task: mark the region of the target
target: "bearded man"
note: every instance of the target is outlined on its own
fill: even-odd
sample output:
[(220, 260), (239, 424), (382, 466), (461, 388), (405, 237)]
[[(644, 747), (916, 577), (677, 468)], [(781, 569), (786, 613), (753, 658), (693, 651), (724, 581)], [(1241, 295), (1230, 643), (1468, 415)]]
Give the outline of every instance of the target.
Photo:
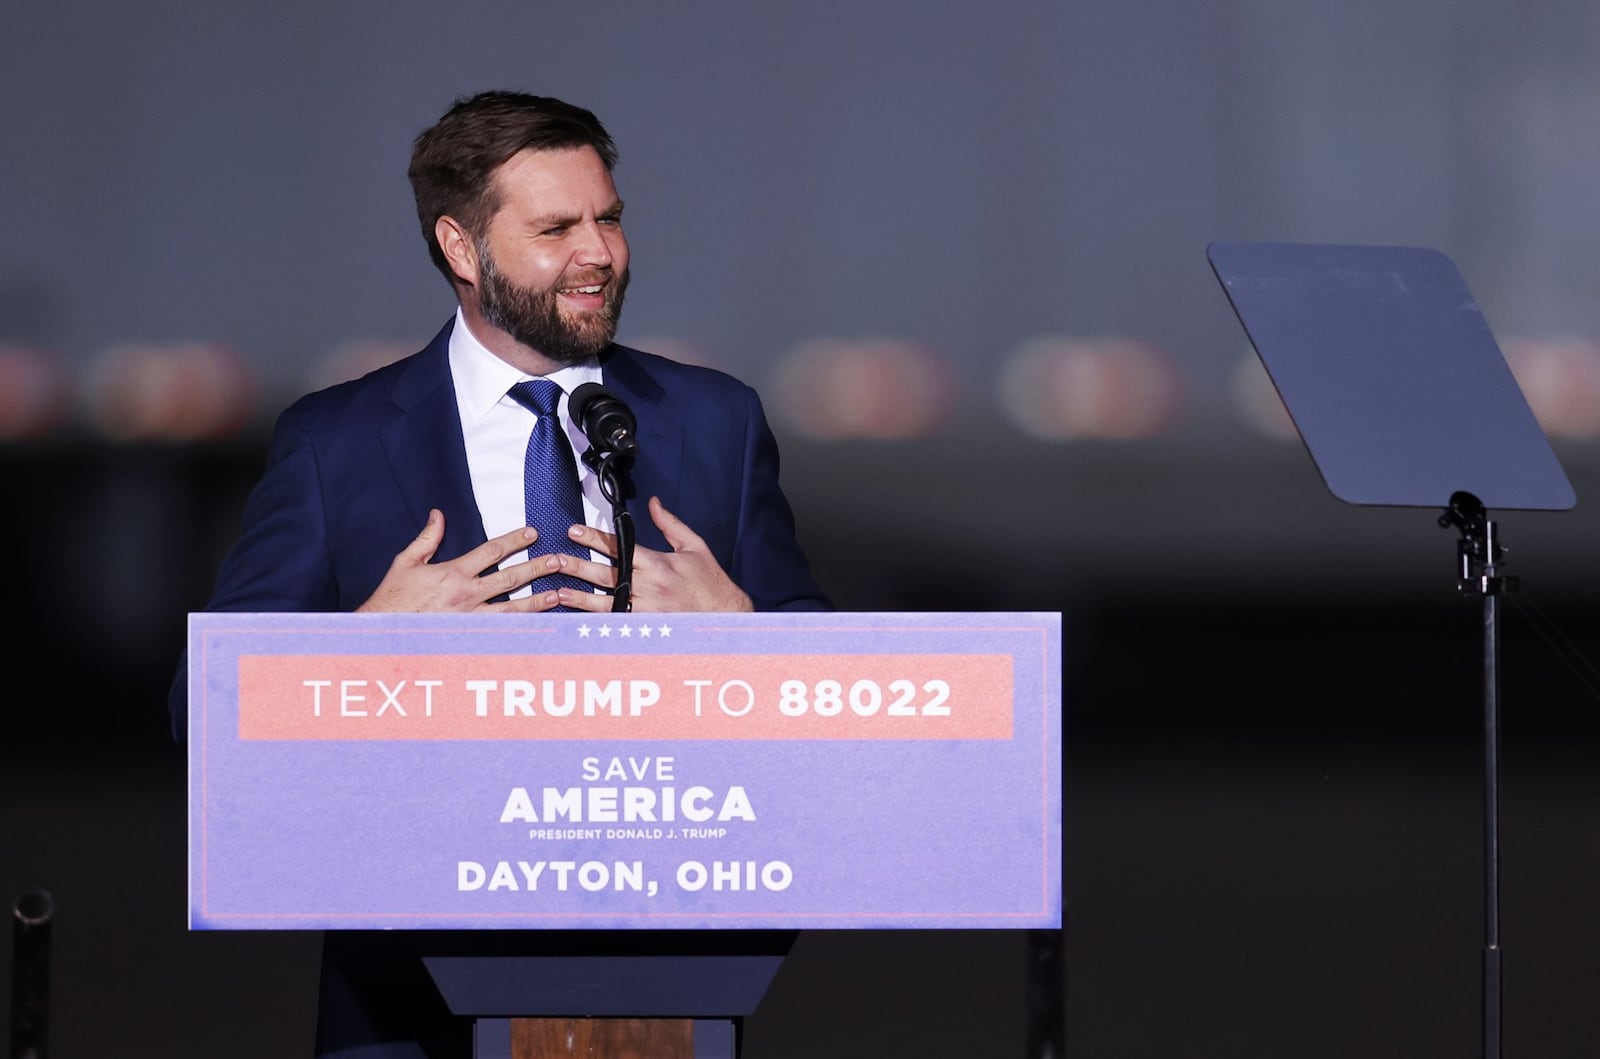
[[(635, 611), (827, 609), (795, 539), (792, 512), (779, 486), (777, 449), (755, 392), (722, 373), (665, 360), (612, 342), (629, 277), (629, 254), (612, 169), (618, 154), (594, 114), (558, 100), (510, 92), (488, 92), (460, 101), (416, 139), (409, 172), (429, 254), (457, 295), (456, 316), (422, 352), (356, 380), (304, 397), (279, 417), (267, 471), (247, 504), (242, 537), (223, 562), (209, 609), (228, 611), (477, 611), (610, 610), (616, 542), (594, 472), (575, 459), (585, 518), (569, 534), (580, 555), (566, 554), (567, 540), (538, 539), (526, 523), (523, 459), (537, 415), (511, 394), (519, 382), (546, 379), (561, 388), (556, 413), (577, 452), (587, 444), (566, 413), (566, 395), (584, 382), (600, 382), (634, 411), (641, 443), (631, 478), (650, 515), (639, 522), (630, 600)], [(555, 587), (557, 573), (584, 583)]]
[[(223, 560), (208, 611), (610, 611), (618, 545), (611, 508), (593, 471), (574, 455), (588, 444), (567, 410), (567, 395), (584, 383), (597, 382), (627, 405), (637, 420), (638, 453), (630, 477), (649, 514), (638, 523), (630, 587), (633, 611), (827, 610), (795, 538), (792, 512), (779, 486), (777, 448), (755, 391), (727, 375), (626, 348), (613, 341), (629, 277), (629, 251), (612, 172), (618, 153), (601, 123), (588, 111), (548, 97), (495, 91), (460, 100), (415, 140), (409, 172), (431, 259), (452, 286), (458, 306), (453, 318), (421, 352), (360, 378), (303, 397), (281, 415), (274, 430), (267, 469), (247, 502), (241, 537)], [(405, 936), (329, 934), (325, 940), (317, 1055), (464, 1055), (463, 1025), (445, 1014)], [(528, 449), (542, 418), (565, 435), (564, 459), (577, 481), (570, 522), (531, 527)], [(171, 698), (174, 733), (182, 740), (187, 706), (186, 672), (181, 666)]]

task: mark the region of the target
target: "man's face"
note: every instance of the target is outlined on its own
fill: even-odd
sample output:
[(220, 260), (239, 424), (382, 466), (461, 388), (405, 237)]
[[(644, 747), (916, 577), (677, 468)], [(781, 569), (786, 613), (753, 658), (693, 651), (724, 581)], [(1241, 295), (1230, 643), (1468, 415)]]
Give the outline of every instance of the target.
[(595, 150), (587, 147), (552, 151), (523, 151), (506, 162), (493, 177), (502, 203), (483, 233), (473, 238), (479, 258), (479, 304), (484, 317), (492, 325), (551, 360), (563, 364), (579, 362), (602, 351), (614, 338), (628, 280), (629, 251), (621, 223), (622, 207), (610, 175)]

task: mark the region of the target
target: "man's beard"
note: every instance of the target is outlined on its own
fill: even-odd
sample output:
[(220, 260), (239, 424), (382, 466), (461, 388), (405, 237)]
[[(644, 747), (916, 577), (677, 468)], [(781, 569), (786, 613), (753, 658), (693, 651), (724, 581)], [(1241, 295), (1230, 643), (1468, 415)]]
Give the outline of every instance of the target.
[[(579, 282), (558, 281), (558, 286), (542, 290), (516, 284), (498, 271), (486, 245), (477, 245), (480, 262), (480, 309), (489, 323), (556, 363), (567, 365), (584, 362), (604, 350), (614, 339), (629, 278), (628, 273), (609, 273)], [(598, 310), (573, 319), (562, 314), (558, 300), (557, 287), (586, 285), (608, 279), (604, 293), (604, 305)]]

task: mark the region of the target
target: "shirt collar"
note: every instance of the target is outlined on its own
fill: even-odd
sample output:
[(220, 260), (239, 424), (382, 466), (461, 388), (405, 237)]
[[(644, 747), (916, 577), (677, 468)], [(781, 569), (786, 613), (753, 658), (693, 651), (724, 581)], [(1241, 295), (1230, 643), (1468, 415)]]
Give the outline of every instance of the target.
[[(483, 418), (515, 384), (534, 377), (523, 373), (490, 351), (477, 340), (466, 323), (462, 310), (458, 308), (449, 341), (448, 358), (462, 415), (475, 421)], [(568, 394), (585, 382), (602, 382), (598, 358), (591, 358), (586, 362), (561, 368), (544, 377), (554, 382)]]

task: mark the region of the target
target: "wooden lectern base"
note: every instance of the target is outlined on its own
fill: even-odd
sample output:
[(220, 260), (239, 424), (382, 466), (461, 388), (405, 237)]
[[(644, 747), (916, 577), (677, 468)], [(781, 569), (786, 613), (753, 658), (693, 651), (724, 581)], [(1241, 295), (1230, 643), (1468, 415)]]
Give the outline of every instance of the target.
[(510, 1021), (511, 1059), (694, 1059), (694, 1019), (583, 1018), (515, 1018)]
[[(658, 931), (532, 932), (465, 932), (428, 938), (435, 952), (421, 960), (452, 1016), (471, 1020), (473, 1059), (738, 1059), (742, 1019), (755, 1010), (794, 939), (794, 931)], [(518, 951), (536, 945), (542, 950), (536, 955)]]

